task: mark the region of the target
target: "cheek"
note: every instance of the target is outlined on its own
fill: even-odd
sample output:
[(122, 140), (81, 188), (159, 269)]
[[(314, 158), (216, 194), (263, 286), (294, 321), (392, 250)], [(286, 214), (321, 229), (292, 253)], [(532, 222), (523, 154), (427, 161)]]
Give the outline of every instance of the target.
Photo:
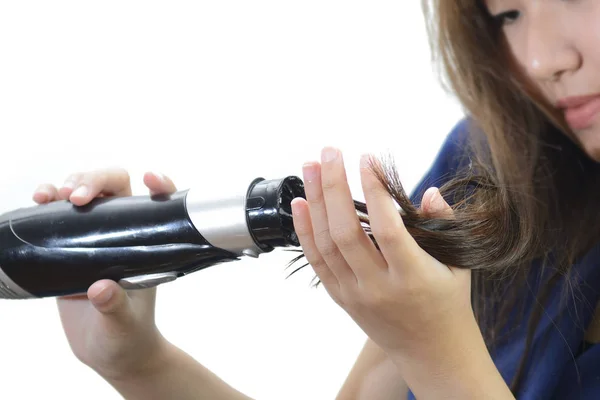
[(553, 101), (551, 88), (544, 84), (538, 79), (531, 75), (533, 61), (529, 54), (526, 40), (523, 39), (523, 33), (519, 31), (524, 29), (524, 27), (516, 27), (506, 34), (506, 43), (505, 47), (507, 52), (508, 60), (508, 68), (516, 78), (531, 89), (544, 100)]
[[(585, 10), (586, 12), (581, 14), (573, 24), (576, 28), (575, 34), (577, 42), (577, 46), (583, 60), (584, 68), (594, 71), (596, 82), (600, 82), (600, 1), (594, 1), (594, 5)], [(599, 91), (600, 88), (593, 88)]]
[(520, 33), (518, 32), (518, 28), (514, 28), (505, 33), (505, 42), (504, 46), (506, 50), (510, 62), (514, 68), (518, 69), (520, 73), (525, 73), (528, 67), (527, 54), (527, 48), (526, 41), (519, 37)]

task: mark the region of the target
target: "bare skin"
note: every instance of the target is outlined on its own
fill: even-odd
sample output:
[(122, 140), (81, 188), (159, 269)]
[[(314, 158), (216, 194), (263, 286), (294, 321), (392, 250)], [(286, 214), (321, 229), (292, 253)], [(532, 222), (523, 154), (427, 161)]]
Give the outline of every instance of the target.
[[(72, 349), (77, 358), (104, 378), (126, 399), (233, 399), (248, 400), (249, 397), (233, 388), (161, 335), (154, 320), (155, 289), (127, 293), (114, 282), (105, 280), (91, 286), (86, 296), (62, 298), (57, 301), (64, 329)], [(499, 398), (511, 398), (485, 350), (467, 301), (457, 301), (457, 311), (450, 313), (463, 317), (450, 319), (434, 318), (427, 323), (443, 323), (448, 332), (456, 332), (466, 347), (457, 344), (455, 335), (448, 333), (445, 338), (455, 338), (448, 342), (437, 341), (437, 347), (429, 344), (419, 349), (420, 341), (409, 340), (411, 347), (407, 357), (396, 351), (392, 336), (376, 336), (387, 346), (385, 352), (380, 344), (369, 339), (338, 395), (338, 400), (389, 400), (406, 398), (407, 387), (402, 377), (409, 376), (418, 388), (430, 398), (480, 398), (481, 394), (493, 387)], [(41, 185), (34, 195), (34, 200), (40, 204), (66, 198), (77, 205), (84, 205), (97, 196), (109, 195), (126, 196), (131, 195), (129, 176), (123, 170), (102, 170), (75, 174), (60, 188), (50, 185)], [(151, 193), (171, 193), (176, 190), (172, 180), (159, 174), (147, 174), (143, 179)], [(435, 278), (434, 274), (427, 279), (442, 279), (439, 285), (450, 285), (446, 296), (468, 297), (467, 278), (455, 282), (453, 275), (440, 275), (446, 278)], [(446, 205), (435, 198), (436, 190), (430, 190), (423, 198), (424, 213), (444, 212)], [(474, 356), (469, 368), (455, 368), (459, 359), (464, 357), (466, 351)], [(304, 242), (309, 232), (305, 221), (295, 221)], [(377, 329), (380, 320), (358, 319), (369, 330)], [(341, 175), (333, 176), (340, 181), (337, 187), (347, 192), (347, 183)], [(424, 257), (422, 262), (436, 262), (416, 249), (415, 257)], [(374, 303), (362, 311), (372, 315), (379, 303)], [(417, 357), (422, 361), (418, 367), (411, 368), (411, 357)], [(309, 183), (309, 201), (318, 189)], [(431, 373), (437, 374), (437, 385), (430, 385)], [(431, 312), (436, 309), (432, 302), (423, 304)], [(437, 274), (447, 274), (440, 265)], [(294, 209), (298, 217), (298, 204)], [(438, 358), (438, 351), (445, 354)], [(447, 302), (438, 303), (446, 307)], [(449, 375), (442, 371), (452, 371)]]
[(337, 400), (406, 400), (407, 396), (408, 388), (395, 364), (390, 359), (385, 352), (380, 349), (374, 342), (368, 339), (365, 344), (346, 380), (338, 393)]
[[(503, 23), (503, 30), (509, 49), (520, 68), (520, 72), (535, 86), (548, 103), (555, 106), (557, 115), (566, 120), (574, 136), (590, 158), (600, 162), (600, 112), (593, 112), (583, 119), (576, 115), (575, 104), (566, 109), (565, 107), (573, 98), (583, 96), (593, 96), (591, 100), (596, 101), (600, 94), (600, 28), (600, 2), (592, 0), (565, 1), (561, 0), (487, 0), (485, 2), (490, 14)], [(588, 102), (583, 105), (587, 107), (592, 104)]]

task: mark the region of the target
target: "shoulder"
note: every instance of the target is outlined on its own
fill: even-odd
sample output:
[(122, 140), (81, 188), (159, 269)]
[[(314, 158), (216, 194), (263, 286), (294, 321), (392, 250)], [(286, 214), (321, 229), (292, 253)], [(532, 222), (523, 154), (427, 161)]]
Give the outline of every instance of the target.
[(446, 136), (439, 149), (437, 154), (429, 168), (416, 186), (411, 195), (411, 199), (415, 204), (419, 204), (423, 194), (431, 186), (440, 187), (451, 179), (470, 167), (471, 162), (470, 155), (470, 144), (472, 136), (475, 131), (473, 122), (469, 118), (465, 118), (458, 121)]

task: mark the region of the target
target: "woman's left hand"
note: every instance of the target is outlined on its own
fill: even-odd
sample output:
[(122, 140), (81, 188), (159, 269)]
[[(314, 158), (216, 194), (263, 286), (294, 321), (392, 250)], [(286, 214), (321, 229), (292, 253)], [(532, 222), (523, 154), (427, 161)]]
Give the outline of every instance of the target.
[[(295, 199), (293, 203), (294, 224), (305, 256), (329, 294), (356, 322), (372, 340), (380, 346), (400, 367), (404, 366), (414, 372), (418, 362), (425, 368), (440, 368), (439, 374), (449, 368), (459, 367), (468, 353), (475, 348), (479, 351), (482, 339), (475, 320), (470, 299), (470, 271), (442, 264), (420, 248), (407, 230), (391, 196), (371, 171), (368, 157), (361, 159), (361, 180), (369, 215), (371, 231), (379, 246), (379, 251), (364, 231), (357, 216), (347, 179), (341, 152), (333, 148), (324, 148), (321, 161), (304, 164), (303, 171), (307, 200)], [(452, 217), (452, 210), (434, 187), (423, 196), (422, 212), (432, 215)], [(428, 370), (433, 375), (438, 374), (432, 369)]]

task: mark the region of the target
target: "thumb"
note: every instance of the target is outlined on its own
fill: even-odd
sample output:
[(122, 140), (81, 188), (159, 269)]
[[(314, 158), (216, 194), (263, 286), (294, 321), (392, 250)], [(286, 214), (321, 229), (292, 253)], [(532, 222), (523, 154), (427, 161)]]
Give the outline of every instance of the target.
[[(422, 208), (426, 215), (430, 217), (441, 218), (452, 218), (453, 214), (454, 214), (452, 209), (445, 200), (439, 191), (439, 189), (435, 187), (431, 187), (423, 194)], [(461, 279), (469, 280), (471, 273), (470, 269), (457, 268), (450, 265), (447, 267), (457, 276), (461, 277)]]
[(425, 192), (423, 196), (422, 207), (425, 214), (431, 217), (437, 217), (441, 218), (446, 217), (450, 217), (454, 214), (451, 208), (441, 195), (438, 188), (432, 187)]
[(93, 306), (103, 315), (118, 323), (125, 324), (131, 321), (132, 308), (130, 303), (130, 299), (125, 290), (114, 281), (110, 280), (101, 280), (91, 285), (87, 293), (89, 299)]

